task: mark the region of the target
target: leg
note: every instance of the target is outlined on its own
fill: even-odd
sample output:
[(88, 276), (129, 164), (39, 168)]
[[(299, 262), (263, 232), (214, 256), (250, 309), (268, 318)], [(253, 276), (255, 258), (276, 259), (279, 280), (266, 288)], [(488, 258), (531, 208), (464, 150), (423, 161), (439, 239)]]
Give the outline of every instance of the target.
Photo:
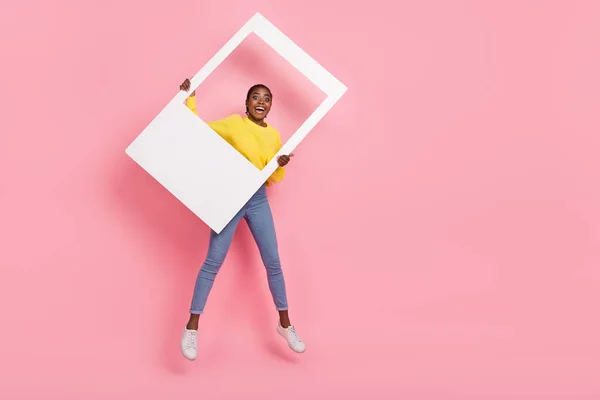
[(266, 196), (266, 192), (263, 186), (253, 197), (249, 203), (245, 218), (259, 249), (262, 260), (266, 270), (269, 287), (276, 308), (279, 312), (280, 320), (281, 325), (286, 329), (290, 324), (288, 313), (288, 306), (285, 282), (278, 251), (278, 246), (272, 213)]
[(197, 330), (199, 317), (203, 311), (217, 274), (225, 259), (238, 224), (244, 212), (242, 209), (218, 235), (211, 229), (209, 247), (205, 261), (197, 277), (190, 309), (190, 318), (186, 328), (192, 330)]
[(204, 263), (197, 277), (190, 309), (190, 317), (186, 326), (183, 331), (180, 345), (183, 356), (190, 361), (195, 360), (197, 356), (197, 333), (199, 318), (203, 311), (209, 294), (212, 288), (214, 281), (219, 270), (224, 261), (228, 251), (238, 224), (245, 211), (243, 208), (218, 235), (211, 229), (208, 253)]
[(276, 307), (279, 312), (280, 321), (277, 327), (277, 331), (286, 341), (289, 347), (294, 351), (298, 353), (302, 353), (306, 350), (306, 346), (297, 334), (296, 329), (289, 321), (287, 300), (285, 283), (278, 253), (278, 247), (274, 224), (270, 207), (267, 200), (265, 187), (263, 187), (251, 200), (248, 204), (247, 212), (245, 217), (254, 238), (257, 244), (264, 264), (266, 268), (269, 285), (270, 290)]

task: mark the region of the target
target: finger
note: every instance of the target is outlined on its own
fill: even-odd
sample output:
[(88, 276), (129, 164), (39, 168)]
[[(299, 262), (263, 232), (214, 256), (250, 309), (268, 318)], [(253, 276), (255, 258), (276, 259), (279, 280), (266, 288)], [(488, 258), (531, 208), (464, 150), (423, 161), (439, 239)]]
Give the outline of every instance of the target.
[(293, 157), (296, 155), (294, 153), (290, 153), (289, 156), (289, 157)]

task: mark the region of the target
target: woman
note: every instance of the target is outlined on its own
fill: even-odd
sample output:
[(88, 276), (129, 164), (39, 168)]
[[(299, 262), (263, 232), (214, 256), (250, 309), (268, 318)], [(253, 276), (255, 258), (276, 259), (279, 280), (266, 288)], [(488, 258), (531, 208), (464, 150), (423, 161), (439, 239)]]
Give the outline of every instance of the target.
[[(267, 274), (269, 288), (279, 316), (278, 333), (285, 338), (290, 348), (299, 353), (304, 352), (306, 347), (299, 337), (289, 318), (285, 283), (280, 263), (276, 235), (272, 216), (266, 193), (266, 187), (283, 179), (285, 173), (284, 166), (289, 163), (293, 154), (279, 156), (277, 160), (279, 166), (264, 184), (219, 234), (211, 231), (207, 256), (197, 278), (191, 304), (190, 317), (182, 335), (181, 350), (185, 358), (193, 361), (197, 356), (197, 333), (199, 318), (203, 311), (217, 273), (225, 259), (239, 221), (244, 217), (258, 246)], [(281, 139), (278, 131), (264, 121), (271, 108), (273, 96), (270, 90), (264, 85), (258, 84), (249, 89), (246, 99), (246, 118), (236, 114), (208, 124), (215, 131), (258, 168), (263, 169), (281, 147)], [(195, 91), (186, 99), (186, 104), (197, 116)], [(191, 82), (187, 78), (180, 86), (180, 90), (189, 91)]]

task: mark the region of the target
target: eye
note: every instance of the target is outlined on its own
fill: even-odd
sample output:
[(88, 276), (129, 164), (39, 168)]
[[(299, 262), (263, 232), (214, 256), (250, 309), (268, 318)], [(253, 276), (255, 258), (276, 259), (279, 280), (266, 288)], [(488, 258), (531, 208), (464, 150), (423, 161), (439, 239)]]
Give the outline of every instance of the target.
[(256, 100), (254, 101), (258, 100), (258, 96), (256, 95), (254, 95), (253, 98), (253, 100)]
[(265, 102), (270, 102), (270, 98), (266, 97), (265, 100)]

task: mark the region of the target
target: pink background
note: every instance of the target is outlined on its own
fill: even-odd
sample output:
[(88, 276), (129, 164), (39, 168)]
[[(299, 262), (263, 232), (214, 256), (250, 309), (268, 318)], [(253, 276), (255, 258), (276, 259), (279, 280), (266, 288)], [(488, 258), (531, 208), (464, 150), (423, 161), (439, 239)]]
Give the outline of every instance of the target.
[(300, 126), (328, 96), (256, 35), (251, 33), (196, 90), (196, 99), (198, 115), (205, 121), (213, 121), (234, 113), (245, 115), (245, 98), (250, 87), (258, 83), (265, 84), (273, 92), (273, 102), (272, 109), (266, 120), (280, 131), (282, 143), (286, 142)]
[[(596, 1), (313, 1), (101, 1), (3, 1), (0, 7), (0, 202), (0, 399), (262, 398), (443, 399), (598, 399), (600, 395), (600, 324), (598, 317), (600, 270), (600, 112), (600, 3)], [(245, 225), (241, 226), (201, 322), (199, 359), (192, 364), (182, 358), (177, 347), (196, 275), (206, 251), (208, 231), (204, 224), (123, 153), (126, 147), (174, 95), (182, 79), (192, 75), (258, 10), (350, 88), (348, 92), (299, 147), (285, 181), (270, 191), (291, 302), (291, 316), (309, 347), (301, 357), (290, 352), (274, 331), (276, 321), (258, 253)], [(311, 111), (319, 94), (290, 72), (275, 72), (278, 59), (270, 54), (259, 60), (251, 52), (226, 68), (240, 75), (229, 83), (224, 71), (205, 83), (202, 113), (242, 111), (247, 79), (263, 78), (276, 95), (272, 118), (285, 135)]]

